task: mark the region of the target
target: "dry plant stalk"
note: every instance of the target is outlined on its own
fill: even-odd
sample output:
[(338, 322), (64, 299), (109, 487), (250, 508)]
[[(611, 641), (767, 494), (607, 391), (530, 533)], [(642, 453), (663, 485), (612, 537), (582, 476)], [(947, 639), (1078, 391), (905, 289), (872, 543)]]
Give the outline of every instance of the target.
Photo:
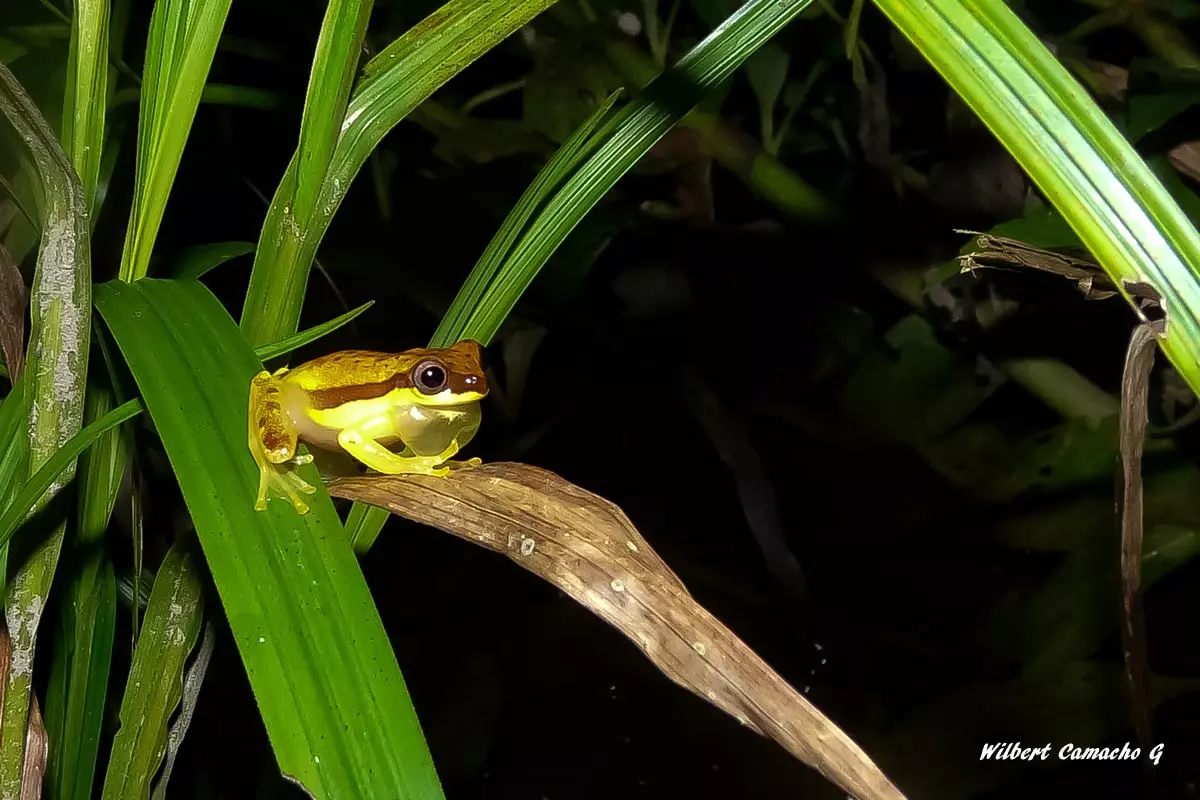
[(328, 485), (332, 495), (380, 506), (406, 518), (435, 527), (509, 557), (519, 565), (551, 583), (630, 638), (667, 677), (718, 707), (745, 725), (775, 741), (858, 800), (903, 800), (903, 795), (851, 739), (785, 681), (731, 631), (696, 602), (679, 579), (646, 542), (620, 508), (548, 471), (522, 464), (499, 462), (453, 472), (444, 478), (421, 476), (376, 476), (340, 479)]
[(1151, 746), (1151, 679), (1141, 587), (1141, 565), (1144, 538), (1142, 462), (1148, 419), (1148, 385), (1157, 347), (1157, 339), (1162, 333), (1161, 323), (1138, 324), (1133, 331), (1127, 352), (1122, 383), (1122, 408), (1120, 418), (1120, 448), (1122, 467), (1120, 472), (1118, 506), (1121, 518), (1122, 640), (1131, 714), (1136, 734), (1144, 753), (1148, 753)]

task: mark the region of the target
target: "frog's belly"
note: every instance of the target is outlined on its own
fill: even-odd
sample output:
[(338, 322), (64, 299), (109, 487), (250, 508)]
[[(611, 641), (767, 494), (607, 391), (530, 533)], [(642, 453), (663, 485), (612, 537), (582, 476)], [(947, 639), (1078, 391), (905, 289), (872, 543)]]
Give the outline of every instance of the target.
[[(338, 431), (315, 423), (306, 417), (302, 417), (297, 425), (297, 431), (300, 439), (306, 443), (325, 449), (341, 451), (342, 449), (338, 441)], [(400, 437), (393, 435), (381, 436), (376, 439), (378, 443), (387, 447), (401, 443)]]
[[(339, 429), (331, 428), (315, 422), (305, 413), (308, 398), (300, 387), (287, 386), (284, 391), (284, 401), (287, 412), (296, 427), (298, 436), (305, 443), (325, 449), (339, 451), (343, 450), (338, 441)], [(376, 441), (385, 446), (401, 443), (400, 436), (388, 434), (377, 437)]]

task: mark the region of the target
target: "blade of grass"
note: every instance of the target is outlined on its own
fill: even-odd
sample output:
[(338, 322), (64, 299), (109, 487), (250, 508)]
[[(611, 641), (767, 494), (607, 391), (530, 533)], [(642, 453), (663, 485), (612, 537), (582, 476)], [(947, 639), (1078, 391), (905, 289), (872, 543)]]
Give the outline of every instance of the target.
[[(593, 140), (581, 148), (590, 156), (563, 180), (513, 246), (504, 226), (491, 243), (446, 316), (454, 322), (440, 325), (433, 341), (437, 347), (467, 336), (487, 344), (530, 283), (577, 223), (646, 152), (713, 89), (729, 78), (744, 61), (810, 4), (809, 0), (781, 3), (770, 0), (750, 0), (672, 67), (653, 81), (642, 96), (619, 111), (591, 135)], [(565, 173), (574, 156), (560, 151), (542, 171), (546, 173)], [(535, 190), (532, 186), (509, 217), (527, 214), (527, 204), (535, 201)], [(493, 250), (503, 250), (503, 264), (493, 277), (487, 273), (498, 256)]]
[[(307, 231), (318, 213), (331, 214), (329, 210), (319, 210), (317, 205), (321, 186), (327, 178), (331, 158), (346, 115), (346, 107), (358, 68), (361, 50), (372, 3), (355, 0), (334, 0), (328, 5), (319, 37), (308, 84), (297, 149), (269, 207), (257, 250), (247, 298), (256, 293), (255, 276), (273, 270), (269, 265), (277, 261), (288, 262), (294, 249), (305, 237), (302, 233), (298, 239), (280, 231)], [(273, 333), (259, 338), (251, 331), (251, 344), (259, 344), (294, 333), (299, 317), (299, 305), (303, 299), (301, 291), (293, 324), (273, 327)], [(268, 288), (268, 294), (281, 296), (286, 290)]]
[(143, 409), (141, 400), (131, 400), (110, 411), (78, 432), (41, 465), (16, 494), (0, 518), (0, 545), (7, 543), (25, 519), (45, 503), (40, 501), (55, 484), (63, 484), (66, 480), (65, 475), (77, 459), (103, 435), (140, 413)]
[[(343, 117), (336, 118), (338, 137), (328, 164), (317, 175), (302, 174), (301, 170), (323, 166), (294, 156), (271, 204), (260, 238), (240, 324), (251, 344), (258, 345), (296, 332), (309, 274), (318, 247), (340, 203), (372, 150), (414, 107), (491, 48), (553, 4), (555, 0), (451, 0), (371, 59)], [(309, 217), (300, 217), (292, 204), (299, 188), (319, 190), (309, 209)]]
[(229, 9), (231, 0), (207, 0), (200, 2), (185, 0), (157, 0), (152, 11), (141, 93), (134, 194), (119, 275), (123, 280), (131, 281), (145, 276), (170, 192)]
[[(81, 454), (79, 465), (79, 503), (77, 532), (72, 548), (76, 567), (61, 603), (61, 622), (46, 705), (46, 725), (52, 742), (45, 789), (49, 798), (91, 797), (104, 712), (115, 630), (116, 608), (115, 575), (103, 543), (127, 461), (126, 439), (117, 422), (99, 433), (93, 445)], [(113, 410), (114, 395), (99, 371), (93, 369), (85, 404), (86, 432)], [(140, 411), (140, 401), (131, 404), (134, 415)]]
[(46, 726), (52, 743), (45, 786), (46, 796), (52, 800), (93, 796), (93, 785), (103, 723), (115, 630), (116, 612), (115, 578), (111, 561), (101, 553), (89, 559), (69, 588), (70, 595), (64, 603), (59, 637), (52, 667), (47, 702)]
[(1130, 282), (1149, 284), (1163, 296), (1167, 326), (1158, 343), (1195, 392), (1200, 392), (1200, 235), (1143, 161), (1077, 81), (1003, 2), (992, 0), (874, 0), (879, 7), (986, 124), (1065, 219), (1130, 302), (1134, 302), (1125, 287)]
[(390, 516), (390, 512), (385, 509), (356, 502), (352, 506), (348, 514), (345, 527), (354, 551), (360, 555), (369, 551)]
[(167, 746), (168, 723), (181, 698), (185, 663), (198, 637), (203, 618), (204, 597), (199, 558), (191, 553), (192, 541), (182, 540), (172, 546), (158, 570), (147, 608), (141, 634), (136, 645), (120, 711), (120, 727), (114, 738), (102, 795), (103, 800), (147, 797)]
[(291, 218), (305, 227), (316, 212), (321, 187), (325, 179), (357, 72), (367, 25), (373, 4), (370, 0), (332, 0), (328, 4), (314, 56), (297, 149), (297, 171), (293, 174), (296, 179), (288, 197), (276, 196), (276, 202), (283, 200), (289, 204)]
[(186, 279), (198, 279), (214, 268), (232, 259), (254, 252), (255, 244), (247, 242), (224, 242), (193, 246), (185, 251), (176, 263), (174, 269), (175, 277)]
[(191, 721), (216, 641), (216, 630), (211, 621), (204, 624), (204, 634), (195, 658), (184, 676), (180, 713), (172, 724), (167, 736), (166, 749), (166, 759), (160, 776), (155, 784), (152, 800), (166, 800), (166, 790), (178, 752)]
[(372, 306), (375, 301), (369, 301), (362, 305), (331, 320), (298, 333), (272, 344), (255, 348), (255, 353), (261, 360), (266, 361), (281, 356), (312, 342), (347, 324)]
[(345, 532), (312, 464), (299, 473), (317, 487), (308, 515), (298, 516), (287, 502), (273, 502), (264, 513), (253, 510), (258, 473), (246, 443), (248, 385), (262, 366), (219, 301), (199, 282), (144, 279), (131, 284), (115, 281), (96, 287), (96, 304), (136, 380), (184, 496), (280, 767), (315, 797), (441, 798), (437, 778), (393, 651)]
[(520, 234), (527, 229), (534, 214), (600, 144), (602, 137), (597, 135), (620, 96), (621, 92), (613, 92), (564, 142), (551, 159), (541, 170), (510, 212), (482, 255), (435, 332), (432, 341), (452, 343), (446, 333), (451, 330), (461, 330), (497, 274), (505, 264), (505, 259)]
[(89, 211), (94, 212), (103, 151), (109, 75), (108, 57), (110, 0), (75, 0), (73, 9), (63, 116), (63, 140), (82, 183)]
[[(82, 186), (64, 150), (29, 96), (6, 67), (0, 65), (0, 109), (29, 149), (43, 188), (43, 232), (31, 293), (31, 331), (26, 373), (29, 377), (26, 389), (29, 405), (29, 471), (38, 471), (81, 427), (90, 335), (91, 289), (90, 240), (87, 204)], [(37, 631), (53, 577), (66, 520), (55, 524), (48, 538), (38, 543), (14, 575), (4, 607), (12, 645), (12, 661), (3, 698), (3, 719), (0, 723), (0, 796), (16, 796), (20, 793)], [(74, 475), (75, 466), (72, 458), (39, 502), (44, 506)]]

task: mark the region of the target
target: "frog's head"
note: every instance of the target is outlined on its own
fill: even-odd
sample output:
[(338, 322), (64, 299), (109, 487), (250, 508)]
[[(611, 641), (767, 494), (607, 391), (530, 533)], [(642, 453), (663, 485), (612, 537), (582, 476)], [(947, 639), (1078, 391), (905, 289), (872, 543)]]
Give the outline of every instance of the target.
[(407, 370), (401, 375), (397, 375), (398, 388), (408, 389), (414, 401), (424, 406), (455, 406), (479, 401), (488, 394), (488, 383), (482, 363), (482, 348), (476, 341), (463, 340), (448, 348), (436, 348), (412, 350), (405, 354), (409, 363)]

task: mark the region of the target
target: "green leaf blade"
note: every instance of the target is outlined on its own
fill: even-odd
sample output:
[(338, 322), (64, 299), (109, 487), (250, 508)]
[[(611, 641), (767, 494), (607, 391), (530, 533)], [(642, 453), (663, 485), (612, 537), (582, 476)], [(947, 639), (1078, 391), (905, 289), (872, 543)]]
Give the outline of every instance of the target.
[(203, 617), (204, 595), (198, 558), (189, 551), (189, 542), (181, 541), (172, 546), (157, 573), (146, 611), (145, 622), (136, 645), (120, 712), (121, 726), (114, 738), (102, 795), (103, 800), (148, 797), (153, 777), (160, 766), (166, 747), (168, 722), (181, 698), (185, 662), (198, 637)]
[(217, 46), (232, 0), (211, 0), (201, 3), (192, 3), (181, 0), (161, 0), (155, 4), (151, 20), (141, 96), (134, 196), (120, 269), (121, 279), (136, 280), (146, 274), (170, 193), (196, 113)]
[(289, 198), (276, 197), (276, 202), (282, 199), (291, 205), (291, 213), (303, 226), (316, 210), (321, 187), (325, 179), (356, 73), (367, 25), (373, 4), (370, 0), (332, 0), (328, 4), (318, 40), (308, 87), (298, 146), (298, 169), (294, 195)]
[(94, 211), (103, 150), (108, 89), (109, 0), (80, 0), (74, 4), (63, 120), (63, 139), (82, 182), (89, 210)]
[[(69, 552), (72, 569), (61, 606), (60, 635), (56, 642), (51, 681), (46, 700), (46, 725), (51, 741), (58, 743), (50, 750), (45, 789), (49, 798), (91, 797), (102, 728), (115, 632), (116, 608), (116, 583), (111, 561), (102, 545), (129, 455), (119, 421), (104, 431), (80, 457), (78, 525)], [(85, 418), (89, 422), (80, 435), (105, 425), (105, 417), (113, 410), (114, 393), (93, 369), (85, 402)], [(140, 401), (131, 405), (140, 413)]]
[(173, 268), (175, 277), (183, 279), (198, 279), (216, 267), (241, 256), (254, 252), (255, 244), (247, 242), (222, 242), (194, 246), (186, 250), (180, 257)]

